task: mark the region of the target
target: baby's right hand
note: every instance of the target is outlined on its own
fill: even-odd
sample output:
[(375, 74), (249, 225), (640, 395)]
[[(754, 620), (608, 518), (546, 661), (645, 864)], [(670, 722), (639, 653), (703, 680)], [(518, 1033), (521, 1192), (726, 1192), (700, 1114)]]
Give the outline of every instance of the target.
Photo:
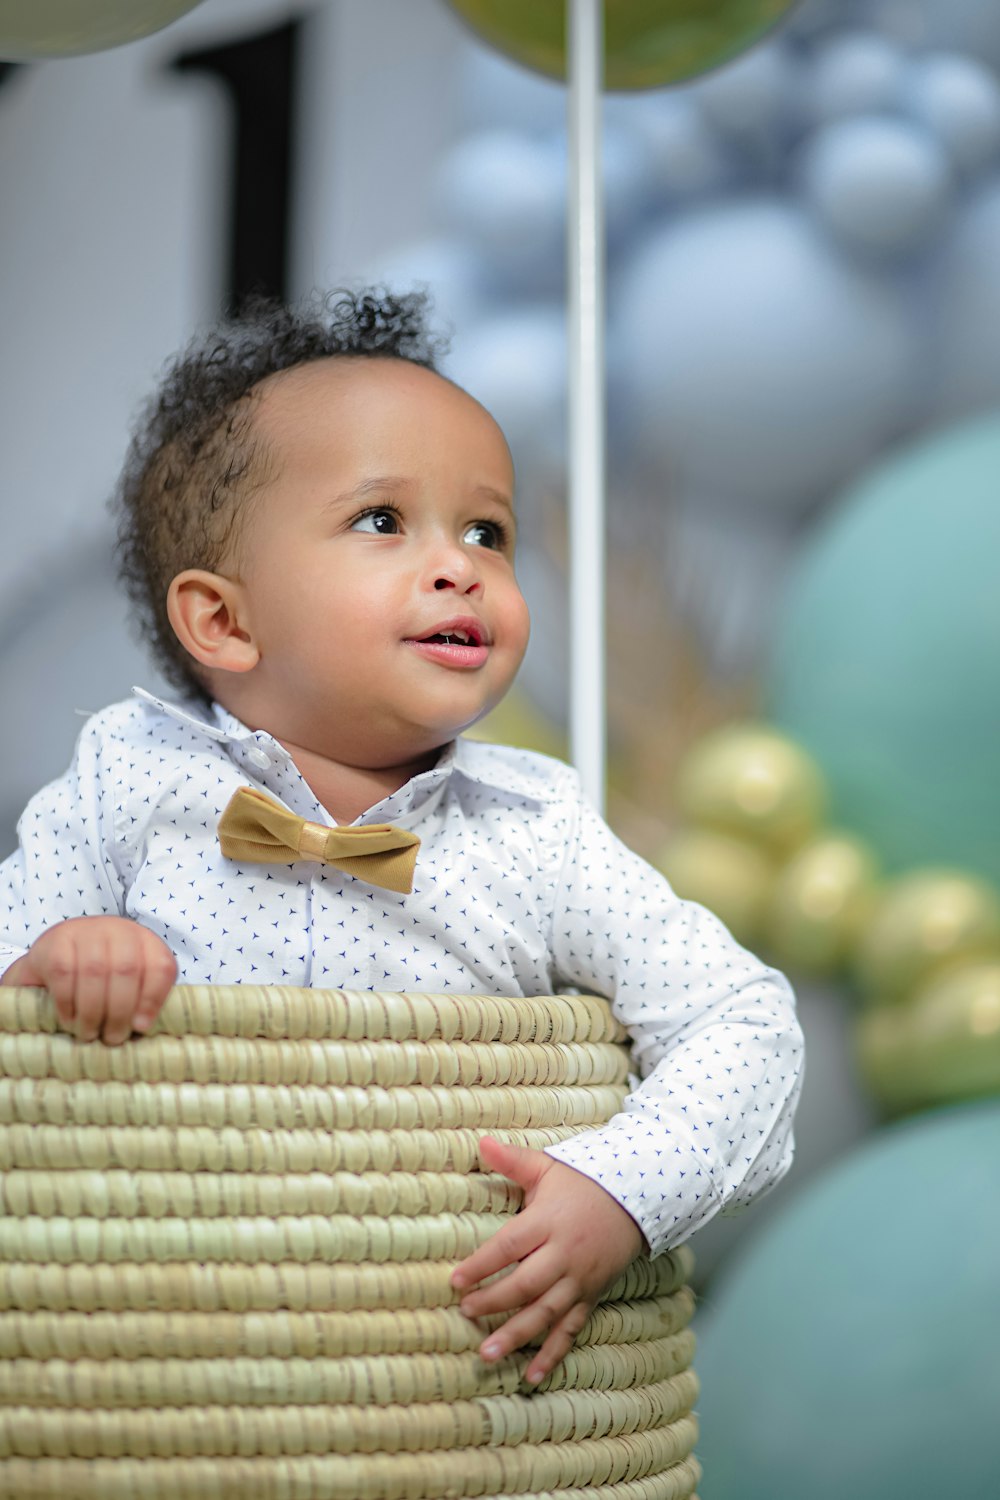
[(8, 968), (0, 981), (4, 985), (42, 986), (52, 993), (60, 1023), (84, 1042), (100, 1038), (111, 1046), (126, 1041), (132, 1031), (145, 1032), (152, 1026), (177, 975), (176, 960), (160, 938), (130, 919), (115, 916), (78, 917), (59, 923), (42, 934), (28, 951)]

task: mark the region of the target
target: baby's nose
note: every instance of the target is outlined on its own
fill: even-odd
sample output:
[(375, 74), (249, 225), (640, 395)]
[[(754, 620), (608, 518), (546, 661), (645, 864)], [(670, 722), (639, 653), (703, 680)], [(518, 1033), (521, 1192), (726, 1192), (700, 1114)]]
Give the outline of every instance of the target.
[(466, 593), (471, 593), (482, 587), (481, 573), (472, 554), (463, 548), (453, 547), (437, 556), (433, 565), (434, 580), (433, 585), (436, 590), (454, 589)]
[(450, 572), (441, 574), (434, 581), (435, 590), (455, 589), (470, 594), (482, 588), (481, 580), (476, 576), (468, 578), (457, 576)]

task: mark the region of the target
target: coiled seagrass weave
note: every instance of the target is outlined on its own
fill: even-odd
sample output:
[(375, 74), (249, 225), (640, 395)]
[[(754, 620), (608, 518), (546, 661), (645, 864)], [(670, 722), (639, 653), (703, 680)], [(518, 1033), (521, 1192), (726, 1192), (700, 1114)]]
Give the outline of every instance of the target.
[(534, 1392), (520, 1385), (526, 1354), (486, 1367), (475, 1352), (485, 1330), (461, 1316), (449, 1271), (518, 1209), (518, 1189), (478, 1167), (480, 1134), (539, 1149), (610, 1117), (624, 1097), (628, 1058), (606, 1004), (585, 997), (503, 998), (242, 987), (177, 987), (151, 1036), (118, 1048), (80, 1044), (57, 1032), (51, 999), (39, 990), (0, 988), (0, 1494), (7, 1500), (438, 1500), (471, 1496), (502, 1500), (683, 1500), (698, 1483), (687, 1252), (634, 1263), (597, 1308), (564, 1364)]

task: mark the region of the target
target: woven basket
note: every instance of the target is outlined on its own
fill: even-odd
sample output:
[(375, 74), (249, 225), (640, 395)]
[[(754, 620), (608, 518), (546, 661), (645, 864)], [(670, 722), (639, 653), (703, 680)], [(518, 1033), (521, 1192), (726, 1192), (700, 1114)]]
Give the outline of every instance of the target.
[(627, 1063), (622, 1034), (603, 1003), (584, 997), (506, 998), (245, 987), (177, 987), (151, 1036), (123, 1047), (83, 1046), (57, 1032), (51, 1000), (39, 990), (0, 988), (0, 1496), (42, 1500), (434, 1500), (472, 1496), (500, 1500), (683, 1500), (698, 1484), (687, 1252), (634, 1262), (595, 1311), (564, 1364), (534, 1391), (520, 1384), (526, 1353), (487, 1367), (475, 1352), (486, 1328), (461, 1316), (449, 1272), (519, 1207), (518, 1189), (478, 1167), (480, 1134), (540, 1149), (610, 1117), (624, 1096)]

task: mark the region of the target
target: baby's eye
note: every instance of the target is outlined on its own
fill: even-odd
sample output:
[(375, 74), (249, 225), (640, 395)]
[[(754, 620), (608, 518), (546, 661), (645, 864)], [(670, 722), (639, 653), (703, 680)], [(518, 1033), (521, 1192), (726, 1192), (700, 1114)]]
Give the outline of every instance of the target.
[(378, 507), (365, 510), (351, 524), (351, 530), (378, 535), (393, 535), (399, 531), (399, 515), (392, 507)]
[(488, 521), (478, 521), (470, 526), (463, 535), (463, 542), (496, 550), (502, 550), (506, 540), (506, 532), (500, 523)]

